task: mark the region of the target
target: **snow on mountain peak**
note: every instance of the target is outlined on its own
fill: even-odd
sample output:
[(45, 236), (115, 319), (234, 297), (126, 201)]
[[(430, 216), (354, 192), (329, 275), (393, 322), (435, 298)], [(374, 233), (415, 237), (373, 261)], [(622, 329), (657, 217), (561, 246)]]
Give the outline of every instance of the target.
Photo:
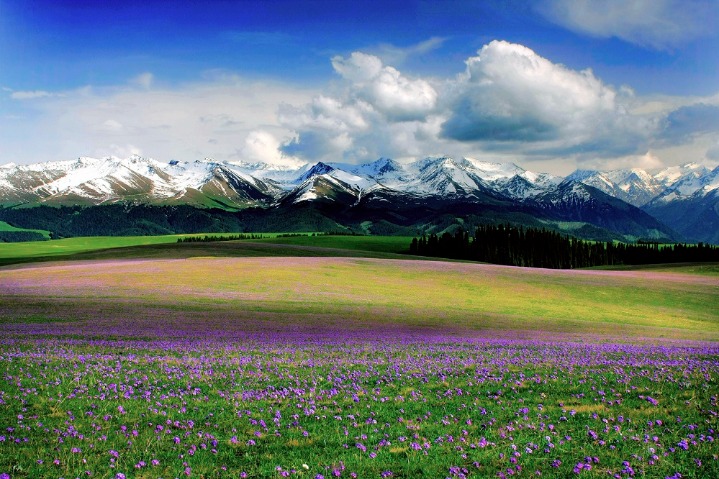
[(381, 158), (373, 162), (366, 163), (350, 169), (355, 173), (368, 175), (374, 177), (379, 177), (396, 172), (402, 171), (402, 166), (395, 161), (389, 158)]
[[(207, 158), (189, 161), (174, 160), (163, 162), (137, 155), (126, 158), (109, 157), (103, 158), (81, 157), (71, 160), (19, 166), (13, 164), (0, 166), (0, 200), (11, 204), (62, 201), (69, 202), (83, 200), (92, 204), (116, 201), (198, 201), (202, 204), (203, 193), (217, 198), (230, 197), (230, 203), (245, 201), (275, 202), (294, 192), (305, 201), (315, 199), (321, 193), (314, 190), (312, 179), (318, 178), (323, 187), (358, 197), (380, 190), (396, 193), (431, 197), (453, 195), (475, 196), (487, 194), (524, 201), (556, 190), (562, 182), (577, 182), (590, 186), (636, 206), (642, 206), (655, 199), (665, 201), (684, 198), (690, 195), (704, 195), (719, 188), (719, 167), (711, 171), (701, 164), (693, 163), (668, 168), (654, 175), (638, 168), (608, 171), (578, 170), (563, 179), (546, 173), (534, 173), (511, 163), (498, 163), (467, 157), (457, 159), (447, 156), (428, 157), (404, 164), (386, 157), (360, 165), (336, 163), (306, 163), (296, 168), (279, 165), (223, 161)], [(562, 187), (565, 194), (584, 197), (589, 193), (580, 184), (570, 188)]]
[(701, 176), (709, 170), (706, 167), (698, 163), (693, 162), (682, 165), (672, 166), (663, 169), (653, 177), (658, 181), (668, 186), (672, 185), (687, 175)]
[(478, 160), (473, 158), (465, 157), (463, 160), (474, 170), (478, 173), (481, 178), (488, 181), (492, 181), (505, 178), (510, 178), (516, 175), (522, 175), (527, 171), (513, 163), (497, 163)]
[(577, 169), (565, 178), (566, 180), (580, 181), (580, 182), (600, 174), (600, 172), (596, 170)]
[(323, 175), (332, 172), (335, 168), (332, 166), (322, 162), (319, 162), (314, 165), (307, 171), (303, 173), (298, 177), (296, 181), (300, 183), (315, 176)]

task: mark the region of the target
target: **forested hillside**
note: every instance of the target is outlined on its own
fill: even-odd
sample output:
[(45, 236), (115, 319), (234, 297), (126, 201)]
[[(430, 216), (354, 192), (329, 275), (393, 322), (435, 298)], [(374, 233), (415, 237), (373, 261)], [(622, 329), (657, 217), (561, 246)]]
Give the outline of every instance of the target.
[(543, 229), (515, 227), (508, 225), (489, 225), (477, 228), (472, 238), (467, 231), (458, 231), (453, 235), (446, 232), (440, 236), (434, 234), (413, 239), (410, 246), (410, 253), (418, 255), (472, 260), (505, 265), (566, 269), (611, 265), (630, 265), (685, 262), (719, 261), (719, 247), (702, 244), (693, 245), (679, 244), (661, 245), (657, 243), (640, 242), (635, 244), (585, 241)]

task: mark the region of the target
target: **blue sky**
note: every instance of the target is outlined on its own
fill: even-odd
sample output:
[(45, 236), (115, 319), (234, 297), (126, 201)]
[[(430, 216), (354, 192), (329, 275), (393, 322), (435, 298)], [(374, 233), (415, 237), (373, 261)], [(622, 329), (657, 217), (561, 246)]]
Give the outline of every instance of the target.
[(292, 163), (315, 160), (361, 162), (384, 156), (406, 159), (439, 154), (465, 155), (496, 161), (512, 161), (529, 169), (565, 174), (576, 168), (657, 167), (692, 161), (719, 161), (719, 47), (719, 3), (715, 0), (679, 0), (393, 1), (123, 1), (0, 0), (0, 163), (28, 163), (88, 156), (141, 154), (163, 160), (211, 157), (221, 160)]

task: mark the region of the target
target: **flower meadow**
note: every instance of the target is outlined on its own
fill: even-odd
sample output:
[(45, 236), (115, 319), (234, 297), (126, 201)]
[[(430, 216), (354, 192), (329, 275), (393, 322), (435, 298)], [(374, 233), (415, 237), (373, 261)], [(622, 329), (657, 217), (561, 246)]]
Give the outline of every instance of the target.
[(626, 344), (548, 339), (456, 337), (437, 334), (346, 334), (340, 330), (312, 336), (279, 332), (240, 338), (107, 338), (32, 334), (0, 333), (0, 478), (226, 478), (279, 477), (329, 478), (602, 477), (719, 478), (717, 431), (719, 424), (719, 344), (688, 342)]

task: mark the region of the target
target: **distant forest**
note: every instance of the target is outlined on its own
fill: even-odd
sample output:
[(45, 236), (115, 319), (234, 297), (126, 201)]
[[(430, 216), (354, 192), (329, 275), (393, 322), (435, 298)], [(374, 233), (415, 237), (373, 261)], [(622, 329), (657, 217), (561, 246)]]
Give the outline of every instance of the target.
[[(295, 208), (282, 211), (269, 211), (258, 207), (236, 212), (214, 209), (197, 208), (187, 205), (164, 206), (117, 204), (90, 207), (76, 206), (17, 208), (0, 208), (0, 220), (19, 228), (45, 230), (50, 232), (53, 239), (81, 236), (131, 236), (208, 233), (241, 233), (267, 231), (303, 232), (310, 231), (334, 231), (339, 225), (311, 209)], [(27, 241), (35, 239), (45, 239), (41, 235), (31, 236), (6, 235), (4, 241)]]
[(49, 239), (40, 233), (32, 231), (0, 231), (0, 242), (15, 242), (38, 241), (44, 241)]
[(516, 227), (508, 225), (478, 227), (472, 238), (467, 231), (458, 231), (454, 234), (431, 235), (413, 239), (410, 245), (410, 253), (423, 256), (470, 260), (506, 265), (560, 269), (567, 269), (611, 265), (633, 265), (666, 263), (719, 261), (719, 247), (700, 243), (695, 245), (680, 244), (662, 245), (654, 243), (644, 242), (633, 244), (585, 241), (543, 229)]

